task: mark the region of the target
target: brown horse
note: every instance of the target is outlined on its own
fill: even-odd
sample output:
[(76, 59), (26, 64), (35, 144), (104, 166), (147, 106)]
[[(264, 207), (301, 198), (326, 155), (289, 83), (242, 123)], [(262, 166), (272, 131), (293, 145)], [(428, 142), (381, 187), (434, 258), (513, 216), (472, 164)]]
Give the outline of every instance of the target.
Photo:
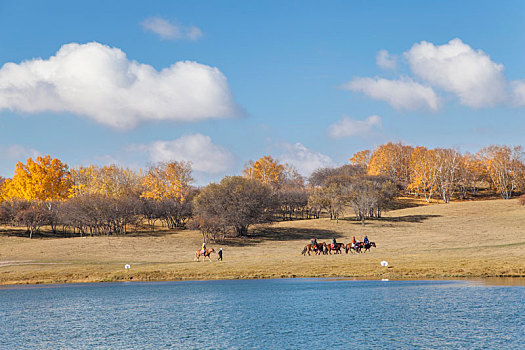
[(324, 242), (320, 243), (318, 243), (317, 246), (311, 245), (313, 244), (308, 244), (303, 248), (302, 253), (304, 255), (308, 254), (309, 256), (310, 254), (310, 252), (314, 252), (316, 256), (317, 255), (323, 253), (324, 249), (325, 246), (326, 248), (326, 243)]
[(200, 261), (200, 257), (203, 256), (203, 261), (207, 258), (211, 261), (210, 255), (215, 252), (213, 248), (209, 248), (211, 249), (206, 249), (203, 253), (202, 250), (197, 250), (195, 254), (195, 258), (194, 261)]
[(353, 253), (354, 250), (356, 253), (360, 253), (361, 251), (361, 243), (356, 243), (353, 248), (352, 245), (352, 243), (348, 243), (345, 248), (345, 252), (347, 253), (349, 252)]
[(333, 252), (334, 250), (334, 254), (342, 254), (342, 249), (346, 247), (345, 246), (344, 243), (336, 243), (335, 247), (332, 247), (332, 243), (327, 245), (328, 251), (331, 255), (332, 250)]

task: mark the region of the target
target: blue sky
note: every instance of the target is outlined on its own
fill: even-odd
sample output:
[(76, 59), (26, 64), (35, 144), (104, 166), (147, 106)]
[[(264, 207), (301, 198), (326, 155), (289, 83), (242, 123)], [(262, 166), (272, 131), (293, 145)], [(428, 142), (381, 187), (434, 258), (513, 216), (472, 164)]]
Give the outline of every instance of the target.
[(305, 176), (317, 167), (344, 164), (353, 153), (390, 141), (430, 147), (452, 147), (471, 153), (491, 144), (524, 145), (525, 126), (525, 2), (444, 1), (158, 1), (153, 2), (125, 1), (55, 2), (0, 1), (0, 176), (12, 177), (16, 162), (38, 154), (51, 154), (72, 166), (115, 163), (136, 168), (145, 167), (152, 162), (171, 159), (192, 161), (198, 185), (240, 172), (245, 162), (268, 154), (296, 166)]

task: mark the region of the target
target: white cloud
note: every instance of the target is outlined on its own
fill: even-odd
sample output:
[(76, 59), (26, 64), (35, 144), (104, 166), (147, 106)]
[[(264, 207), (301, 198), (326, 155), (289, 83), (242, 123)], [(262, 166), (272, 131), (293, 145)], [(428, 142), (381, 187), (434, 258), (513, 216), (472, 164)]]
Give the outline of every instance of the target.
[(376, 58), (376, 63), (380, 68), (388, 70), (395, 70), (397, 67), (397, 57), (389, 54), (390, 53), (386, 50), (380, 50), (377, 55)]
[(230, 117), (239, 114), (239, 109), (228, 86), (226, 78), (217, 68), (189, 61), (181, 61), (159, 71), (148, 65), (129, 60), (124, 52), (119, 49), (93, 42), (85, 44), (72, 43), (62, 46), (55, 56), (45, 59), (35, 59), (19, 63), (6, 63), (0, 70), (0, 111), (4, 109), (33, 113), (45, 111), (68, 112), (90, 118), (99, 123), (122, 129), (134, 127), (140, 122), (156, 120), (195, 121), (212, 118)]
[(329, 167), (334, 165), (334, 163), (330, 157), (321, 153), (310, 150), (300, 143), (297, 143), (293, 145), (286, 143), (284, 146), (284, 151), (278, 158), (280, 162), (292, 165), (297, 169), (299, 173), (305, 176), (308, 176), (315, 170), (322, 167)]
[(155, 33), (161, 37), (161, 39), (170, 40), (187, 39), (191, 40), (195, 40), (199, 39), (202, 35), (202, 31), (198, 27), (194, 26), (184, 26), (172, 23), (169, 22), (169, 21), (159, 17), (150, 17), (141, 22), (141, 26), (147, 31), (150, 31)]
[(380, 116), (376, 115), (372, 115), (363, 120), (355, 120), (345, 117), (341, 120), (329, 126), (328, 131), (329, 136), (333, 138), (339, 138), (353, 136), (361, 136), (366, 135), (377, 129), (382, 128), (382, 121)]
[(443, 45), (437, 46), (431, 43), (424, 41), (414, 44), (411, 49), (404, 54), (414, 75), (432, 85), (457, 95), (462, 104), (472, 107), (492, 106), (506, 101), (507, 97), (506, 87), (507, 83), (503, 73), (503, 65), (493, 62), (487, 54), (480, 50), (474, 50), (468, 45), (456, 38)]
[(24, 163), (28, 157), (35, 158), (42, 155), (41, 152), (33, 148), (29, 148), (19, 145), (9, 145), (11, 146), (0, 147), (0, 158), (3, 159), (13, 160), (20, 161)]
[(343, 88), (353, 91), (359, 91), (374, 99), (385, 101), (395, 108), (398, 109), (414, 110), (420, 108), (427, 108), (433, 110), (437, 110), (439, 106), (439, 98), (432, 88), (418, 83), (409, 78), (405, 78), (398, 80), (391, 80), (380, 78), (358, 77), (343, 85)]
[(521, 80), (523, 81), (515, 81), (511, 82), (512, 90), (512, 100), (515, 105), (520, 106), (525, 106), (525, 81)]
[(211, 174), (229, 171), (233, 165), (235, 158), (228, 150), (223, 147), (213, 143), (210, 137), (198, 133), (191, 135), (187, 135), (171, 141), (156, 141), (149, 145), (143, 146), (149, 154), (150, 160), (154, 162), (171, 161), (191, 161), (193, 170)]

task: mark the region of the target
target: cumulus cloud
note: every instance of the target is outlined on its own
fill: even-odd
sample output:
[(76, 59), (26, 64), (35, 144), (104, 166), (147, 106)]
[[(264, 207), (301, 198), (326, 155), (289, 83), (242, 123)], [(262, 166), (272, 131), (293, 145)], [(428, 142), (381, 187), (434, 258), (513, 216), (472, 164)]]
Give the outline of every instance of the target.
[(382, 121), (380, 116), (376, 115), (372, 115), (363, 120), (355, 120), (345, 117), (339, 121), (329, 126), (328, 131), (329, 136), (333, 138), (338, 138), (354, 136), (358, 135), (362, 136), (370, 133), (373, 131), (382, 127)]
[(146, 19), (140, 23), (144, 30), (152, 32), (160, 36), (161, 39), (168, 40), (175, 40), (184, 39), (195, 40), (199, 39), (202, 35), (202, 31), (198, 27), (194, 26), (185, 26), (173, 23), (171, 23), (167, 20), (159, 17), (150, 17)]
[(0, 146), (0, 158), (2, 159), (22, 161), (23, 163), (28, 157), (34, 158), (42, 155), (42, 153), (36, 149), (32, 148), (25, 147), (21, 145), (11, 145), (7, 146)]
[(19, 63), (7, 63), (0, 68), (0, 111), (5, 109), (29, 113), (47, 111), (72, 113), (90, 118), (101, 124), (123, 129), (134, 127), (140, 122), (156, 120), (195, 121), (212, 118), (228, 117), (238, 115), (240, 110), (235, 103), (225, 77), (217, 68), (189, 61), (181, 61), (159, 71), (149, 65), (130, 60), (122, 50), (93, 42), (85, 44), (72, 43), (62, 46), (56, 54), (48, 59), (35, 59)]
[(414, 44), (411, 49), (404, 54), (414, 75), (431, 85), (456, 94), (462, 104), (472, 107), (479, 107), (492, 106), (506, 101), (507, 97), (506, 87), (507, 83), (503, 71), (503, 65), (493, 62), (487, 54), (480, 50), (475, 50), (457, 38), (443, 45), (437, 45), (424, 41)]
[(224, 147), (214, 144), (210, 137), (198, 133), (196, 134), (183, 136), (177, 139), (169, 141), (155, 141), (149, 145), (143, 146), (149, 154), (149, 159), (154, 162), (173, 161), (191, 161), (193, 170), (211, 174), (219, 173), (229, 171), (233, 165), (235, 160), (233, 155)]
[(409, 78), (405, 78), (398, 80), (391, 80), (380, 78), (358, 77), (343, 85), (343, 88), (353, 91), (359, 91), (374, 99), (385, 101), (395, 108), (401, 110), (414, 110), (420, 108), (427, 108), (433, 110), (437, 110), (439, 106), (439, 98), (432, 88), (416, 82)]
[(397, 67), (397, 57), (389, 54), (390, 53), (386, 50), (380, 50), (377, 55), (376, 58), (376, 64), (381, 68), (387, 70), (395, 70)]
[(333, 160), (328, 156), (321, 153), (310, 150), (300, 143), (292, 144), (285, 143), (284, 146), (284, 151), (278, 158), (282, 163), (286, 163), (294, 166), (301, 175), (308, 176), (315, 170), (322, 167), (329, 167), (334, 165)]

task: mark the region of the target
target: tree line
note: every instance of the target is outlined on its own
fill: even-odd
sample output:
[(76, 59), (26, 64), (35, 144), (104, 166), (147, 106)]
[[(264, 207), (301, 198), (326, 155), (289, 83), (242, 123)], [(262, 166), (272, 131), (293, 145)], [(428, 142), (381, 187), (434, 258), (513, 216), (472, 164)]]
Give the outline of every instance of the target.
[(523, 192), (525, 188), (525, 170), (524, 153), (521, 146), (514, 147), (498, 145), (492, 145), (484, 148), (474, 154), (467, 153), (461, 154), (458, 150), (441, 148), (430, 149), (420, 146), (416, 147), (405, 145), (401, 143), (388, 143), (377, 147), (373, 152), (367, 150), (358, 152), (350, 159), (350, 163), (364, 166), (369, 174), (386, 176), (394, 181), (405, 193), (423, 197), (429, 202), (437, 198), (442, 199), (446, 204), (454, 197), (461, 199), (476, 196), (480, 188), (485, 188), (505, 199), (510, 199), (512, 196)]
[(6, 179), (0, 178), (0, 225), (26, 227), (30, 237), (42, 227), (47, 225), (54, 232), (83, 235), (100, 235), (123, 234), (139, 230), (154, 230), (159, 223), (169, 228), (187, 227), (200, 230), (205, 241), (247, 236), (252, 225), (281, 220), (314, 219), (326, 215), (336, 221), (349, 210), (364, 224), (368, 218), (380, 217), (384, 211), (390, 209), (397, 195), (423, 196), (428, 202), (440, 197), (446, 204), (453, 198), (476, 196), (480, 188), (487, 188), (505, 198), (510, 198), (525, 188), (525, 169), (521, 147), (490, 146), (475, 154), (462, 154), (452, 149), (429, 149), (392, 143), (377, 146), (374, 151), (364, 150), (353, 155), (349, 164), (336, 168), (319, 168), (306, 179), (298, 173), (294, 167), (267, 156), (246, 164), (241, 175), (225, 177), (222, 181), (198, 188), (192, 185), (192, 171), (190, 162), (167, 162), (154, 164), (144, 171), (136, 171), (115, 165), (78, 167), (72, 168), (58, 159), (48, 156), (27, 159), (25, 164), (18, 162), (12, 178)]

